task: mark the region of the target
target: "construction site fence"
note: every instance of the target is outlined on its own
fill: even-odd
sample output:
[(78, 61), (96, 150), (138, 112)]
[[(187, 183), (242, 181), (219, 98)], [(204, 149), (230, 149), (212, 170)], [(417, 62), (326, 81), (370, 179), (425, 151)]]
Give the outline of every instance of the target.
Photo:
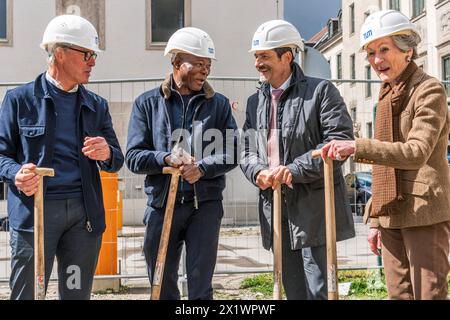
[[(216, 269), (215, 274), (270, 272), (272, 268), (272, 254), (263, 248), (260, 234), (258, 212), (258, 190), (248, 182), (238, 166), (227, 174), (227, 182), (223, 200), (224, 212), (220, 234)], [(109, 262), (114, 266), (114, 274), (99, 275), (98, 278), (121, 278), (126, 279), (147, 277), (147, 270), (142, 250), (145, 229), (143, 218), (147, 200), (144, 190), (144, 175), (132, 174), (125, 165), (117, 174), (117, 200), (120, 204), (117, 224), (117, 235), (116, 240), (117, 252)], [(338, 269), (359, 269), (380, 268), (380, 260), (370, 252), (367, 241), (368, 226), (361, 221), (365, 203), (370, 196), (371, 172), (371, 165), (353, 163), (350, 159), (342, 166), (354, 220), (356, 233), (356, 237), (337, 243)], [(164, 79), (160, 78), (101, 80), (91, 81), (86, 87), (107, 100), (113, 121), (113, 125), (123, 151), (125, 154), (129, 119), (133, 102), (140, 94), (159, 86)], [(354, 136), (373, 138), (374, 118), (380, 82), (376, 80), (330, 79), (340, 92), (354, 123)], [(209, 77), (208, 80), (216, 92), (222, 93), (229, 98), (238, 127), (241, 128), (245, 120), (247, 98), (257, 91), (258, 81), (257, 77)], [(0, 281), (8, 281), (10, 273), (10, 256), (9, 231), (0, 231)], [(0, 194), (0, 217), (5, 217), (7, 213), (6, 203), (7, 187), (5, 183), (1, 183)], [(0, 102), (7, 91), (24, 83), (0, 83)], [(183, 262), (180, 267), (180, 274), (185, 274), (185, 267)], [(442, 81), (446, 87), (450, 85), (450, 81)], [(56, 277), (55, 267), (51, 278)]]

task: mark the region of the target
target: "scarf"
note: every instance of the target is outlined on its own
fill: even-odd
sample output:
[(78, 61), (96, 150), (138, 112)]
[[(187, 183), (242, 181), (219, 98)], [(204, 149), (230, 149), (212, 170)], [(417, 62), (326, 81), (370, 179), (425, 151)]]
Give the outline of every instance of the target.
[[(392, 88), (389, 83), (384, 83), (380, 89), (379, 100), (376, 112), (376, 119), (374, 136), (377, 140), (389, 142), (395, 142), (399, 141), (400, 135), (400, 115), (406, 106), (409, 89), (409, 80), (418, 67), (414, 62), (410, 62), (397, 81)], [(385, 216), (397, 213), (396, 206), (397, 202), (404, 200), (401, 188), (402, 171), (388, 166), (373, 165), (372, 192), (372, 210), (371, 217)]]

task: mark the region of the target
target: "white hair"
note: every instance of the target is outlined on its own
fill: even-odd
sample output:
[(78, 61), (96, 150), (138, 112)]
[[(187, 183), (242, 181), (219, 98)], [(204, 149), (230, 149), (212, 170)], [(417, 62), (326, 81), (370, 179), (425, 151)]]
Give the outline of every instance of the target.
[(414, 32), (412, 32), (407, 34), (403, 34), (393, 35), (392, 38), (395, 44), (401, 51), (405, 52), (411, 49), (413, 50), (413, 54), (411, 58), (414, 59), (418, 57), (417, 51), (417, 47), (421, 40), (420, 36)]

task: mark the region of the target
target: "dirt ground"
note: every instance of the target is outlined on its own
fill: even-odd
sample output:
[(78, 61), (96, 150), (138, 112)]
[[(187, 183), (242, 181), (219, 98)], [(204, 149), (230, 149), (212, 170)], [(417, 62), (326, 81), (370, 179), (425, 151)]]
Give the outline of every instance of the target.
[[(245, 289), (240, 289), (240, 284), (243, 279), (253, 276), (251, 274), (236, 274), (232, 275), (220, 275), (214, 276), (213, 282), (214, 294), (214, 300), (250, 300), (261, 299), (262, 295), (256, 294)], [(124, 280), (120, 292), (113, 292), (109, 290), (105, 292), (96, 293), (92, 293), (91, 298), (93, 300), (148, 300), (150, 296), (150, 287), (147, 279), (136, 279), (132, 280)], [(54, 300), (58, 298), (57, 289), (57, 283), (51, 282), (48, 289), (46, 299), (50, 300)], [(7, 284), (2, 284), (0, 288), (0, 300), (5, 300), (9, 299), (9, 289)], [(184, 297), (181, 299), (185, 299), (188, 297)]]

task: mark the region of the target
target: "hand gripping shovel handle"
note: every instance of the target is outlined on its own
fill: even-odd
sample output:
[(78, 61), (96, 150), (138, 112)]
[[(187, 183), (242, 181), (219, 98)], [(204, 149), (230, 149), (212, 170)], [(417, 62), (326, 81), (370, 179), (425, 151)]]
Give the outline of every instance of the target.
[(167, 252), (174, 209), (179, 178), (181, 174), (180, 169), (171, 167), (163, 167), (163, 173), (171, 175), (170, 187), (167, 200), (164, 219), (162, 232), (159, 246), (156, 264), (154, 271), (152, 285), (151, 296), (151, 300), (159, 300), (164, 271), (165, 263)]
[(35, 291), (34, 298), (37, 300), (45, 300), (45, 267), (44, 244), (44, 215), (43, 192), (43, 177), (46, 176), (54, 177), (54, 170), (50, 168), (36, 168), (33, 170), (23, 169), (23, 173), (36, 173), (39, 177), (39, 184), (37, 192), (34, 195), (34, 268), (34, 281)]
[(273, 251), (274, 257), (273, 278), (274, 282), (273, 295), (274, 300), (282, 300), (282, 236), (281, 213), (281, 203), (282, 199), (281, 192), (281, 185), (278, 185), (276, 189), (274, 189), (273, 194)]
[[(328, 295), (328, 300), (338, 300), (339, 297), (338, 292), (337, 269), (336, 231), (335, 212), (334, 185), (333, 160), (329, 158), (324, 160), (324, 173), (325, 195), (325, 213), (326, 235), (327, 265), (327, 273)], [(312, 158), (317, 158), (321, 157), (321, 150), (312, 150)]]

